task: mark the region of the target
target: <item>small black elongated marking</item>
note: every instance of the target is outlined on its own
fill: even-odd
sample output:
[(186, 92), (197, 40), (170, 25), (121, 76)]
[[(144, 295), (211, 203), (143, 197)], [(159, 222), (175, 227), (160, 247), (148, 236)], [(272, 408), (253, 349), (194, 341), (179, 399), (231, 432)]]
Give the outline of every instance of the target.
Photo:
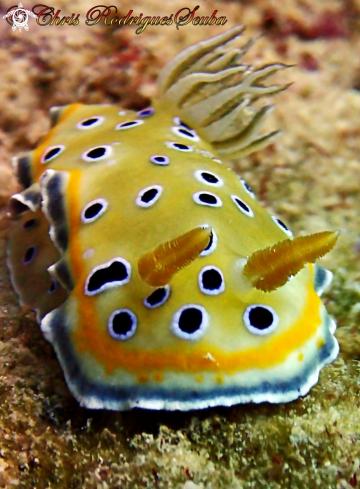
[(128, 121), (122, 122), (116, 125), (115, 128), (116, 130), (120, 130), (129, 129), (140, 125), (144, 123), (144, 121), (142, 120), (135, 120), (131, 121)]
[(214, 187), (218, 187), (223, 186), (224, 183), (222, 179), (214, 173), (206, 170), (196, 170), (194, 173), (196, 179), (200, 182)]
[(193, 194), (193, 200), (198, 204), (213, 207), (220, 207), (222, 206), (222, 202), (220, 198), (216, 195), (210, 192), (208, 192), (200, 191)]
[(103, 208), (103, 205), (100, 203), (95, 203), (85, 209), (84, 216), (86, 220), (88, 220), (92, 219), (98, 215)]
[(137, 116), (144, 117), (148, 117), (154, 114), (155, 111), (153, 107), (149, 107), (144, 109), (143, 109), (137, 112)]
[(157, 289), (149, 296), (145, 299), (144, 300), (144, 305), (149, 308), (152, 309), (152, 308), (156, 308), (164, 304), (168, 299), (170, 295), (170, 287), (171, 286), (168, 285), (164, 286)]
[(282, 231), (284, 231), (288, 236), (292, 237), (293, 235), (293, 233), (291, 231), (281, 220), (274, 216), (271, 216), (274, 221)]
[(254, 214), (251, 208), (239, 197), (235, 195), (231, 195), (232, 200), (241, 212), (250, 217), (254, 217)]
[(200, 139), (196, 132), (187, 128), (183, 127), (179, 127), (175, 126), (176, 127), (172, 127), (172, 130), (175, 135), (189, 139), (193, 141), (199, 141)]
[(218, 202), (217, 198), (215, 196), (205, 193), (201, 193), (199, 196), (199, 200), (204, 203), (207, 204), (212, 205), (216, 205)]
[(162, 193), (162, 187), (159, 185), (155, 185), (144, 188), (140, 191), (136, 199), (136, 204), (140, 207), (145, 207), (145, 208), (149, 207), (153, 205), (157, 202), (160, 197)]
[(143, 202), (147, 204), (153, 200), (157, 194), (158, 192), (158, 190), (153, 188), (153, 189), (148, 190), (142, 195), (141, 200)]
[(181, 143), (175, 142), (166, 142), (166, 146), (169, 148), (174, 149), (180, 151), (187, 152), (191, 152), (193, 151), (193, 147)]
[(80, 121), (76, 124), (77, 128), (82, 129), (91, 129), (97, 127), (104, 121), (104, 117), (102, 116), (93, 116), (88, 118), (87, 118)]
[(85, 161), (89, 162), (93, 162), (102, 160), (108, 157), (112, 154), (112, 148), (111, 146), (103, 145), (104, 146), (99, 146), (91, 148), (83, 153), (81, 158)]
[(100, 217), (106, 210), (108, 206), (107, 200), (99, 198), (101, 199), (96, 199), (87, 204), (84, 208), (81, 215), (81, 218), (84, 223), (90, 223), (94, 221)]
[(57, 145), (55, 146), (51, 146), (45, 150), (42, 156), (41, 157), (40, 161), (42, 164), (46, 164), (57, 157), (61, 153), (64, 151), (65, 147), (64, 145)]
[(130, 281), (131, 275), (131, 267), (129, 262), (122, 258), (117, 257), (104, 264), (95, 267), (87, 277), (85, 285), (85, 294), (91, 296), (104, 291), (104, 290), (124, 285)]
[(36, 220), (35, 219), (31, 219), (27, 221), (23, 224), (23, 228), (25, 229), (29, 229), (35, 226), (36, 222)]
[(35, 255), (35, 248), (34, 246), (30, 246), (26, 251), (23, 258), (23, 263), (26, 264), (30, 263), (33, 259)]
[(57, 281), (54, 279), (52, 279), (51, 284), (47, 292), (48, 294), (52, 294), (56, 290), (57, 286)]
[(164, 166), (169, 165), (170, 161), (170, 159), (168, 156), (164, 155), (154, 155), (150, 157), (150, 161), (155, 164), (157, 165)]
[(210, 183), (215, 184), (219, 182), (219, 181), (218, 177), (214, 176), (214, 175), (207, 172), (202, 172), (201, 177), (208, 183)]

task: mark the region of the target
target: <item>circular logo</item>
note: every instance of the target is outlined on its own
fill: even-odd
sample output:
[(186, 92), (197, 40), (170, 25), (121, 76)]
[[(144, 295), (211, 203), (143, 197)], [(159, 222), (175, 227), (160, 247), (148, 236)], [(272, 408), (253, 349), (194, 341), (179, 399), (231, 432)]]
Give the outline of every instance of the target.
[(16, 27), (20, 29), (23, 28), (26, 30), (28, 18), (28, 15), (26, 10), (20, 8), (15, 10), (12, 15), (13, 26), (13, 30), (17, 29), (16, 28)]
[(23, 27), (27, 31), (29, 30), (28, 21), (30, 16), (36, 18), (37, 16), (31, 11), (25, 10), (21, 2), (16, 6), (10, 7), (7, 11), (6, 15), (4, 17), (8, 24), (12, 26), (12, 30), (14, 31), (18, 28), (20, 32)]

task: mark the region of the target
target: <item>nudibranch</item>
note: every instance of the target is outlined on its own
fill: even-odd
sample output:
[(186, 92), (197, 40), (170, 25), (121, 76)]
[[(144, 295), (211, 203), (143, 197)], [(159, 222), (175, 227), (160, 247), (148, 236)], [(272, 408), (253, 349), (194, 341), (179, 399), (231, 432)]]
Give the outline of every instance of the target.
[(52, 127), (32, 152), (14, 158), (14, 167), (24, 191), (12, 196), (8, 205), (12, 227), (7, 256), (12, 280), (22, 305), (35, 310), (45, 337), (53, 344), (70, 390), (83, 407), (122, 410), (137, 407), (152, 409), (185, 410), (252, 402), (284, 403), (305, 395), (318, 380), (320, 370), (336, 358), (339, 347), (334, 335), (335, 327), (319, 297), (331, 281), (332, 274), (314, 262), (333, 248), (339, 233), (325, 232), (294, 238), (285, 224), (262, 207), (245, 181), (229, 169), (225, 162), (263, 147), (278, 132), (262, 133), (258, 129), (271, 106), (260, 100), (287, 87), (283, 85), (266, 86), (261, 83), (269, 76), (287, 67), (279, 63), (253, 69), (239, 62), (250, 44), (240, 47), (233, 43), (243, 32), (241, 25), (184, 50), (164, 67), (158, 79), (159, 96), (151, 107), (135, 112), (112, 105), (73, 105), (51, 108)]

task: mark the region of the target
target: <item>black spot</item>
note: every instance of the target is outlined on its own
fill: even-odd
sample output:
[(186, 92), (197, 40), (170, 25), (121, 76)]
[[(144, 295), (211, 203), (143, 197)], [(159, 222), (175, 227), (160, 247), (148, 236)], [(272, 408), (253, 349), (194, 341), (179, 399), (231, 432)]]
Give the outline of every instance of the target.
[(88, 127), (98, 122), (99, 118), (95, 117), (91, 117), (93, 118), (90, 118), (81, 122), (81, 126)]
[(109, 266), (102, 268), (98, 269), (91, 275), (87, 285), (87, 292), (93, 292), (97, 291), (103, 286), (112, 282), (119, 282), (123, 281), (128, 278), (128, 271), (125, 265), (121, 262), (117, 261), (113, 261)]
[(84, 215), (85, 219), (91, 219), (95, 217), (100, 213), (104, 206), (103, 205), (103, 204), (96, 202), (98, 203), (95, 203), (86, 208)]
[(201, 175), (202, 177), (206, 182), (214, 184), (219, 182), (219, 179), (214, 175), (207, 172), (202, 172)]
[(179, 133), (184, 135), (185, 136), (195, 139), (195, 135), (191, 132), (188, 130), (181, 128), (179, 129), (178, 130)]
[(204, 289), (206, 289), (212, 291), (220, 289), (221, 286), (223, 281), (221, 275), (217, 270), (213, 269), (208, 269), (202, 273), (202, 277), (201, 278)]
[(104, 147), (98, 147), (92, 149), (86, 153), (86, 157), (93, 159), (97, 159), (103, 157), (106, 153), (106, 148)]
[(127, 312), (126, 311), (122, 311), (116, 314), (115, 314), (112, 320), (112, 326), (113, 332), (117, 335), (124, 336), (128, 334), (132, 329), (133, 325), (133, 319), (131, 315)]
[(286, 231), (289, 231), (288, 227), (279, 219), (277, 217), (276, 220), (281, 227)]
[(251, 214), (251, 210), (242, 200), (237, 197), (234, 197), (234, 199), (235, 203), (239, 206), (237, 207), (241, 208), (245, 213), (250, 214)]
[(154, 306), (158, 305), (163, 302), (166, 297), (167, 293), (166, 289), (163, 287), (154, 291), (146, 300), (147, 305), (154, 307)]
[(62, 149), (62, 147), (55, 147), (53, 148), (52, 148), (45, 153), (43, 157), (43, 161), (46, 162), (53, 158), (57, 155), (59, 154)]
[(164, 165), (170, 164), (169, 163), (170, 159), (166, 156), (160, 155), (155, 155), (150, 157), (150, 161), (155, 164)]
[(189, 307), (181, 312), (178, 324), (180, 330), (185, 333), (192, 334), (199, 330), (201, 326), (203, 318), (202, 312), (198, 308)]
[(34, 258), (35, 252), (35, 247), (31, 247), (29, 248), (28, 248), (24, 255), (23, 260), (25, 264), (27, 264)]
[(249, 321), (251, 326), (259, 330), (264, 330), (270, 327), (273, 323), (274, 317), (271, 311), (264, 307), (260, 306), (256, 306), (251, 309), (249, 313)]
[(143, 117), (147, 117), (153, 115), (154, 111), (155, 110), (151, 107), (144, 109), (138, 112), (137, 111), (137, 115)]
[(145, 121), (140, 120), (137, 120), (133, 121), (129, 121), (121, 123), (118, 124), (118, 125), (114, 128), (118, 130), (121, 129), (125, 129), (142, 124)]
[(210, 194), (206, 193), (203, 193), (199, 194), (199, 200), (205, 204), (216, 205), (217, 203), (218, 202), (216, 197)]
[(31, 219), (27, 221), (23, 224), (23, 228), (25, 229), (29, 229), (33, 227), (36, 223), (36, 220), (35, 219)]
[(192, 149), (188, 146), (180, 143), (173, 143), (173, 147), (180, 150), (185, 151), (189, 151)]
[(155, 198), (158, 193), (158, 190), (154, 188), (146, 191), (144, 193), (141, 197), (141, 201), (145, 203), (149, 203), (150, 202)]
[[(130, 127), (134, 125), (137, 125), (137, 123), (133, 121), (131, 122), (126, 122), (121, 124), (121, 127)], [(124, 314), (126, 313), (122, 313), (120, 314)]]

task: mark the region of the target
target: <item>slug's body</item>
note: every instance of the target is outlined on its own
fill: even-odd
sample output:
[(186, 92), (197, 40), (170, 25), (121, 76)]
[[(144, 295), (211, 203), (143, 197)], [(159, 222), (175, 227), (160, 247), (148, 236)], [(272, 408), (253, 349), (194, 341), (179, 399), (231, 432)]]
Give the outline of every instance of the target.
[(85, 106), (78, 104), (51, 111), (55, 124), (31, 154), (17, 158), (14, 166), (25, 191), (12, 197), (9, 207), (13, 218), (8, 257), (13, 282), (23, 304), (35, 308), (45, 336), (53, 344), (62, 365), (70, 389), (82, 405), (92, 408), (127, 409), (136, 406), (155, 409), (189, 409), (246, 402), (286, 402), (305, 394), (317, 380), (320, 369), (335, 358), (339, 349), (333, 334), (335, 326), (318, 297), (331, 278), (331, 273), (309, 263), (331, 249), (338, 235), (331, 232), (290, 240), (290, 231), (261, 207), (246, 184), (225, 166), (222, 158), (237, 156), (256, 149), (276, 134), (257, 135), (257, 127), (270, 107), (265, 106), (256, 111), (250, 105), (261, 96), (277, 92), (285, 87), (257, 85), (257, 81), (280, 69), (282, 65), (267, 66), (252, 72), (237, 62), (244, 50), (226, 45), (243, 31), (238, 27), (184, 51), (165, 67), (159, 79), (160, 97), (151, 107), (137, 113), (114, 106)]

